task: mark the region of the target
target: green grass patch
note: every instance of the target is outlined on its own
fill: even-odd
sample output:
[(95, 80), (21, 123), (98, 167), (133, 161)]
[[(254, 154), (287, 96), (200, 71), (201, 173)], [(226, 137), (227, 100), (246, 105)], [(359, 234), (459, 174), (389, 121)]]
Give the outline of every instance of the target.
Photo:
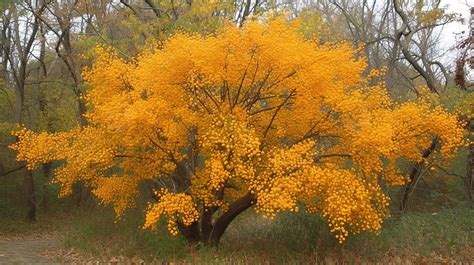
[(172, 236), (162, 229), (156, 232), (142, 229), (144, 221), (144, 213), (137, 210), (133, 210), (120, 220), (116, 220), (112, 210), (108, 207), (98, 207), (98, 209), (91, 211), (83, 211), (77, 214), (65, 233), (64, 245), (68, 248), (76, 248), (89, 255), (101, 258), (105, 260), (111, 257), (121, 255), (129, 257), (139, 257), (148, 260), (175, 260), (183, 259), (186, 253), (187, 245), (185, 241), (181, 238)]
[(66, 247), (78, 249), (85, 254), (106, 260), (114, 256), (139, 257), (148, 261), (165, 262), (219, 264), (228, 263), (236, 264), (289, 263), (293, 264), (327, 262), (342, 262), (346, 263), (377, 262), (469, 261), (474, 260), (474, 210), (468, 205), (460, 204), (452, 208), (443, 208), (436, 212), (423, 213), (411, 212), (401, 216), (388, 219), (384, 224), (380, 235), (366, 234), (350, 237), (343, 245), (339, 245), (327, 228), (325, 221), (316, 215), (309, 215), (302, 212), (295, 214), (283, 214), (273, 221), (267, 220), (251, 211), (246, 212), (240, 216), (231, 224), (218, 249), (203, 247), (190, 247), (182, 238), (169, 235), (162, 224), (160, 231), (155, 232), (141, 229), (144, 214), (133, 210), (121, 221), (115, 222), (111, 209), (103, 208), (83, 213), (76, 217), (67, 228), (64, 242)]

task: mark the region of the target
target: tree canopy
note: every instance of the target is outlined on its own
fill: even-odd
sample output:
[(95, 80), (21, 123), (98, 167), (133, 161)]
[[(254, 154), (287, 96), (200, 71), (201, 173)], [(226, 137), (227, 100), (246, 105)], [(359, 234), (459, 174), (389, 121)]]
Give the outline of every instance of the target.
[(11, 147), (18, 151), (17, 160), (27, 160), (29, 170), (35, 168), (38, 164), (56, 160), (64, 162), (55, 172), (54, 181), (60, 185), (62, 195), (70, 194), (74, 182), (83, 181), (103, 203), (112, 204), (118, 217), (135, 204), (142, 183), (152, 188), (156, 201), (150, 202), (144, 228), (155, 228), (161, 216), (166, 218), (169, 231), (173, 234), (180, 232), (188, 239), (217, 244), (229, 223), (241, 212), (252, 206), (265, 217), (273, 219), (282, 211), (304, 211), (319, 214), (327, 220), (330, 229), (341, 244), (351, 234), (380, 231), (383, 220), (388, 214), (389, 197), (384, 193), (384, 187), (404, 184), (406, 179), (400, 163), (423, 161), (422, 150), (427, 149), (435, 139), (439, 143), (436, 147), (437, 159), (449, 159), (457, 148), (463, 145), (463, 123), (425, 96), (403, 103), (391, 101), (379, 77), (384, 69), (374, 70), (366, 74), (367, 60), (348, 43), (322, 44), (316, 39), (304, 39), (298, 21), (288, 22), (278, 19), (267, 22), (247, 22), (239, 29), (230, 23), (213, 34), (203, 35), (177, 32), (161, 46), (157, 45), (131, 60), (122, 59), (111, 47), (97, 47), (97, 61), (82, 75), (91, 88), (84, 96), (88, 106), (87, 125), (56, 133), (37, 133), (24, 128), (16, 132), (19, 141)]

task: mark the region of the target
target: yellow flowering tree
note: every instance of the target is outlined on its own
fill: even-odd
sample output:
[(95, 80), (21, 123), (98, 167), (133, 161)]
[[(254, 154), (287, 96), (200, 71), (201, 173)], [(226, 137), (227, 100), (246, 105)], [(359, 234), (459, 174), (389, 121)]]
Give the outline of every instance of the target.
[(11, 147), (18, 151), (17, 160), (26, 160), (30, 169), (52, 160), (59, 160), (64, 162), (55, 172), (55, 181), (61, 188), (61, 195), (68, 195), (74, 182), (81, 181), (87, 183), (102, 202), (112, 204), (118, 217), (135, 204), (141, 182), (153, 187), (156, 201), (149, 204), (144, 228), (155, 228), (160, 218), (166, 218), (169, 231), (173, 234), (181, 233), (187, 240), (216, 245), (232, 220), (246, 209), (253, 207), (266, 218), (274, 219), (279, 212), (303, 210), (320, 215), (327, 220), (330, 229), (341, 244), (350, 234), (379, 231), (384, 218), (388, 215), (389, 198), (381, 191), (383, 186), (403, 185), (406, 180), (400, 162), (418, 162), (423, 158), (421, 150), (428, 148), (435, 137), (439, 142), (436, 151), (441, 159), (447, 159), (463, 142), (463, 126), (455, 117), (426, 99), (398, 104), (390, 100), (382, 84), (377, 82), (378, 71), (363, 76), (366, 63), (348, 44), (317, 45), (318, 41), (306, 40), (300, 35), (298, 23), (276, 20), (269, 23), (250, 22), (240, 29), (228, 24), (215, 35), (174, 34), (161, 49), (144, 52), (132, 61), (121, 60), (111, 49), (98, 48), (99, 57), (93, 66), (85, 71), (84, 79), (92, 86), (86, 97), (89, 107), (87, 115), (88, 126), (57, 133), (35, 133), (25, 128), (15, 133), (21, 141)]

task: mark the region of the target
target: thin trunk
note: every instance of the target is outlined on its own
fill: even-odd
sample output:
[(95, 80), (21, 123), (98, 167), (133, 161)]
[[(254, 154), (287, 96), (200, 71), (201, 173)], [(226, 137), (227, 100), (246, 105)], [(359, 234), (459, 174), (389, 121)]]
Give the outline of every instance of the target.
[[(50, 209), (50, 201), (47, 195), (44, 191), (48, 188), (49, 184), (49, 181), (45, 181), (43, 185), (42, 192), (42, 199), (40, 203), (41, 208), (47, 211)], [(46, 180), (49, 180), (51, 176), (52, 170), (52, 164), (51, 162), (47, 162), (47, 163), (42, 164), (43, 175)]]
[(201, 240), (198, 221), (193, 223), (189, 226), (184, 226), (182, 223), (178, 222), (178, 228), (180, 232), (185, 238), (188, 242), (193, 243), (197, 243), (201, 241)]
[(227, 211), (221, 215), (212, 223), (212, 217), (216, 210), (210, 208), (203, 212), (202, 218), (199, 223), (198, 220), (189, 226), (185, 226), (181, 223), (178, 222), (178, 228), (180, 232), (188, 242), (196, 244), (197, 243), (201, 243), (208, 246), (217, 247), (221, 238), (229, 225), (237, 216), (254, 204), (254, 196), (250, 193), (247, 194), (231, 203)]
[(29, 170), (25, 170), (24, 177), (24, 181), (26, 200), (27, 211), (26, 216), (26, 220), (31, 222), (35, 222), (36, 220), (36, 206), (35, 187), (34, 180), (32, 172)]
[[(467, 190), (470, 200), (474, 203), (474, 143), (472, 140), (471, 143), (469, 147), (469, 152), (467, 160), (467, 174), (465, 180), (465, 182)], [(474, 118), (471, 118), (468, 125), (468, 129), (470, 133), (471, 137), (474, 137)]]
[(418, 182), (422, 176), (422, 172), (425, 167), (424, 164), (424, 160), (428, 158), (431, 155), (438, 144), (438, 140), (434, 139), (428, 149), (424, 150), (422, 156), (423, 159), (414, 166), (409, 176), (409, 182), (405, 186), (402, 197), (399, 207), (400, 211), (404, 212), (407, 209), (411, 196), (415, 189)]
[(251, 193), (247, 193), (247, 194), (237, 200), (230, 205), (227, 211), (218, 218), (215, 222), (211, 233), (209, 239), (207, 243), (212, 246), (217, 246), (219, 243), (222, 236), (229, 225), (238, 215), (247, 209), (251, 207), (254, 203), (254, 197)]
[(214, 209), (210, 208), (205, 208), (203, 211), (202, 215), (201, 226), (201, 241), (207, 242), (213, 229), (212, 221), (212, 217), (214, 212)]

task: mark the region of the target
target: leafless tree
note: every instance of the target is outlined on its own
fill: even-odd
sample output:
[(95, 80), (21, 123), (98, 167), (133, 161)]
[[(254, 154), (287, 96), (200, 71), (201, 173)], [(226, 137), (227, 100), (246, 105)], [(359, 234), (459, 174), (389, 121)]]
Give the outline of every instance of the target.
[[(32, 71), (28, 67), (31, 58), (35, 56), (34, 52), (37, 38), (40, 27), (40, 23), (39, 19), (30, 13), (22, 14), (22, 9), (16, 2), (11, 2), (2, 12), (2, 49), (6, 74), (6, 79), (13, 89), (15, 93), (14, 114), (14, 122), (18, 124), (25, 123), (26, 100), (25, 95), (27, 85), (26, 82)], [(36, 221), (36, 204), (34, 178), (32, 172), (21, 166), (24, 175), (25, 191), (27, 207), (27, 219), (31, 221)], [(30, 3), (37, 14), (42, 14), (45, 9), (45, 4), (40, 0)]]

